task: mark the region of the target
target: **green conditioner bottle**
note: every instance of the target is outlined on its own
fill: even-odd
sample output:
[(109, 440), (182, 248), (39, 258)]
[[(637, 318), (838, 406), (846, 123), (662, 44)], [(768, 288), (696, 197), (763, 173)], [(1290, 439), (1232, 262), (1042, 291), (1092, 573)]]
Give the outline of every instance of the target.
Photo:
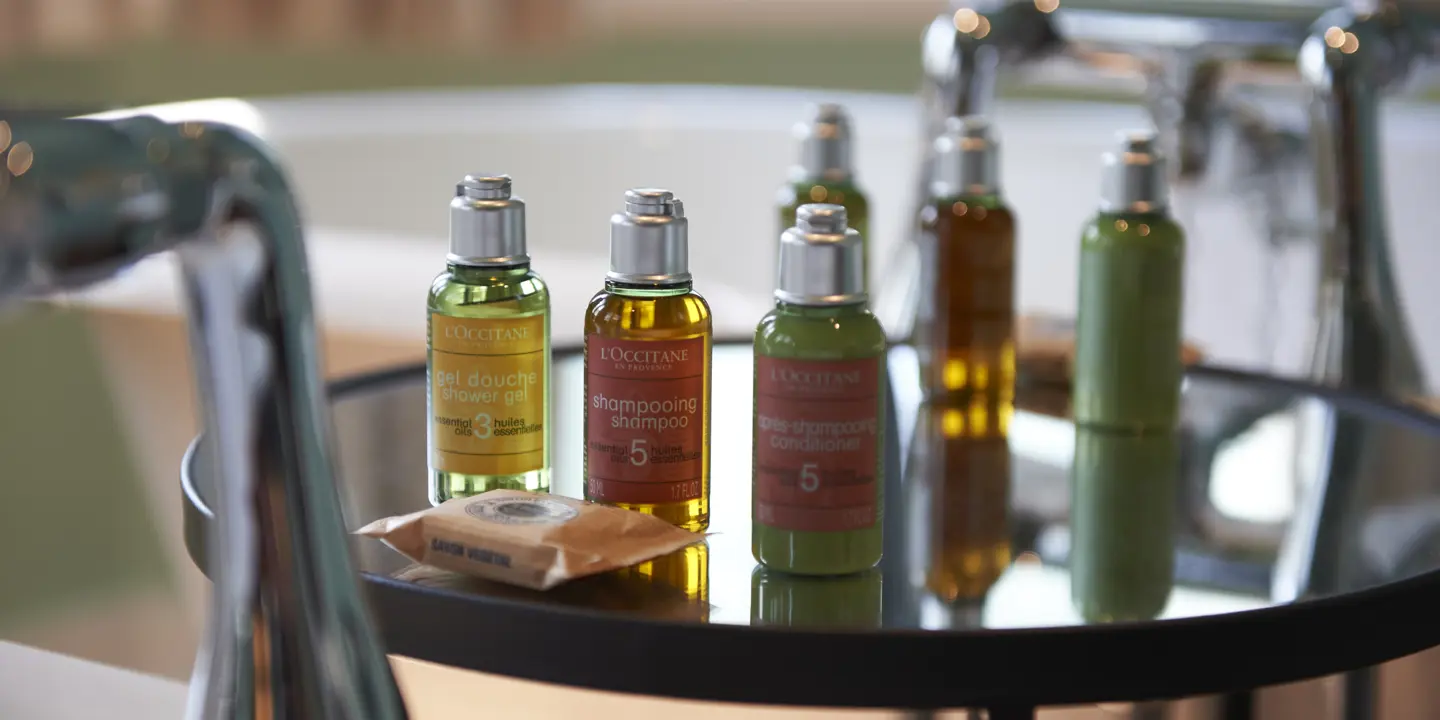
[(869, 312), (863, 282), (862, 239), (857, 231), (847, 226), (845, 209), (837, 205), (815, 204), (800, 207), (796, 225), (782, 234), (775, 308), (759, 322), (754, 339), (754, 383), (752, 555), (768, 568), (804, 575), (836, 575), (861, 571), (877, 564), (882, 556), (882, 507), (886, 338), (877, 319)]
[(1185, 251), (1184, 232), (1168, 213), (1165, 161), (1152, 132), (1125, 133), (1117, 151), (1105, 154), (1100, 210), (1082, 233), (1074, 375), (1074, 419), (1078, 426), (1130, 433), (1168, 432), (1177, 425), (1180, 407), (1183, 270)]
[[(836, 204), (845, 207), (848, 225), (860, 233), (863, 248), (868, 240), (868, 200), (856, 181), (853, 170), (852, 131), (851, 120), (843, 107), (837, 104), (827, 103), (813, 106), (808, 114), (809, 119), (796, 123), (794, 133), (799, 145), (799, 161), (791, 166), (788, 180), (778, 191), (779, 233), (795, 226), (799, 207), (806, 204), (819, 203)], [(861, 270), (868, 290), (870, 278), (868, 271)], [(862, 250), (862, 261), (868, 268), (868, 251)]]

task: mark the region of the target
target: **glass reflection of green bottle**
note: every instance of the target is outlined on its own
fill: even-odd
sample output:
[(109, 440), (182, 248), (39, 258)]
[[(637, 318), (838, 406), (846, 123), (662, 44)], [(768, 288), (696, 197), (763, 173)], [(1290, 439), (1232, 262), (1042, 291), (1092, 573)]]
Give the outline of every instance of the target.
[(882, 573), (876, 568), (848, 575), (824, 577), (798, 576), (757, 566), (752, 574), (751, 624), (795, 627), (872, 628), (882, 626)]
[(1077, 428), (1071, 487), (1071, 535), (1070, 566), (1073, 603), (1084, 620), (1091, 623), (1154, 619), (1163, 610), (1173, 586), (1176, 495), (1180, 465), (1179, 438), (1173, 433), (1142, 435), (1117, 433)]
[(1169, 431), (1177, 425), (1180, 405), (1183, 272), (1185, 248), (1183, 231), (1168, 214), (1165, 163), (1152, 132), (1125, 134), (1118, 152), (1106, 153), (1100, 212), (1082, 232), (1075, 357), (1073, 411), (1076, 425), (1129, 432)]
[[(849, 117), (841, 105), (826, 103), (811, 108), (810, 119), (796, 124), (795, 134), (800, 144), (800, 160), (790, 169), (790, 179), (778, 192), (780, 232), (795, 226), (799, 206), (812, 203), (824, 203), (840, 205), (845, 208), (849, 224), (868, 242), (868, 200), (854, 179), (852, 164), (852, 129)], [(868, 270), (861, 270), (866, 289), (870, 288)], [(862, 252), (868, 268), (868, 249)]]

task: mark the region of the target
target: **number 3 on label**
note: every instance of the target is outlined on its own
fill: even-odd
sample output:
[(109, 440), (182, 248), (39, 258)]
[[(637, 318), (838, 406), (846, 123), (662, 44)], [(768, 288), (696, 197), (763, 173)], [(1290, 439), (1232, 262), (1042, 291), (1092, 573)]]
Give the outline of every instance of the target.
[(632, 439), (630, 458), (633, 465), (642, 466), (648, 464), (648, 452), (646, 448), (647, 440), (643, 439)]
[(800, 487), (802, 491), (809, 493), (817, 491), (820, 485), (820, 478), (818, 474), (818, 463), (806, 463), (802, 465), (800, 473)]
[(471, 432), (474, 437), (478, 439), (489, 439), (492, 434), (492, 420), (490, 415), (486, 413), (480, 413), (475, 416), (473, 420), (474, 427)]

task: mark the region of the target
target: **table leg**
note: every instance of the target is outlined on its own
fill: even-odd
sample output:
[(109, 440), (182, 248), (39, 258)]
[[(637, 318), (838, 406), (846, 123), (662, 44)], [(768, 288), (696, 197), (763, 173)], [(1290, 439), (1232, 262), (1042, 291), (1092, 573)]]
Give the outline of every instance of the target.
[[(910, 710), (905, 713), (905, 720), (936, 720), (939, 716), (938, 711), (932, 710)], [(963, 714), (963, 720), (987, 720), (984, 712), (980, 710), (960, 710)]]
[(1371, 720), (1375, 717), (1378, 667), (1373, 666), (1346, 673), (1343, 677), (1343, 720)]
[(1227, 720), (1252, 720), (1255, 716), (1255, 696), (1254, 691), (1243, 691), (1225, 694), (1221, 699), (1222, 709), (1222, 719)]
[(986, 720), (1034, 720), (1035, 716), (1035, 708), (1026, 706), (1007, 706), (1005, 707), (993, 707), (987, 710)]

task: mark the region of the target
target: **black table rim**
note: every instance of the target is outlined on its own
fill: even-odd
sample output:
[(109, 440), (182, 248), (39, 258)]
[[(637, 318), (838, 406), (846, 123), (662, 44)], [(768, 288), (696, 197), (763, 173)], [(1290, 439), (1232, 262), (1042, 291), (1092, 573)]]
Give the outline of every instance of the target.
[[(923, 708), (1034, 706), (1164, 699), (1250, 689), (1354, 670), (1440, 645), (1440, 624), (1432, 621), (1440, 598), (1440, 570), (1357, 592), (1236, 613), (1141, 623), (1024, 629), (828, 631), (685, 623), (472, 595), (424, 587), (365, 572), (365, 589), (389, 652), (461, 668), (563, 685), (664, 697), (760, 704), (848, 707)], [(1320, 397), (1346, 410), (1440, 436), (1440, 417), (1359, 393), (1221, 367), (1198, 366), (1187, 369), (1189, 375)], [(333, 397), (343, 397), (424, 375), (424, 363), (339, 379), (328, 386)], [(203, 526), (208, 513), (182, 471), (188, 550), (202, 570)], [(192, 443), (182, 462), (188, 468), (197, 443)]]

